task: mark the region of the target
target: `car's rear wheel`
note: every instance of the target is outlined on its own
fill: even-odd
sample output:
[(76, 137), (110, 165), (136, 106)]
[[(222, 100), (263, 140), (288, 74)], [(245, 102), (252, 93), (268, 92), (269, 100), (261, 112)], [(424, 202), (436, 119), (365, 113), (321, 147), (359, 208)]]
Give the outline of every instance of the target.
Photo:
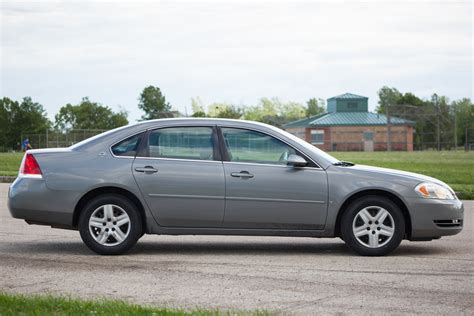
[(109, 194), (99, 196), (89, 201), (82, 211), (79, 220), (79, 229), (82, 240), (90, 249), (99, 254), (106, 255), (117, 255), (125, 253), (134, 246), (143, 233), (142, 221), (135, 205), (125, 198), (119, 195), (113, 194)]
[(361, 255), (372, 256), (379, 256), (388, 254), (398, 247), (404, 237), (405, 231), (405, 222), (403, 214), (398, 206), (389, 199), (379, 196), (365, 196), (351, 203), (342, 216), (341, 225), (342, 238), (351, 249)]

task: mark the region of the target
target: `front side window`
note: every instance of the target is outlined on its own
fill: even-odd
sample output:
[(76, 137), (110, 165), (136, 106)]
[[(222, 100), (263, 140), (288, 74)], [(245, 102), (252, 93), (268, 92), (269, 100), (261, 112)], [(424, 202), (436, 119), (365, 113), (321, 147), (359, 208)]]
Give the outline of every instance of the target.
[(139, 143), (140, 140), (143, 134), (142, 132), (141, 134), (135, 135), (128, 138), (114, 145), (111, 149), (114, 155), (117, 156), (122, 156), (133, 157), (136, 155)]
[(155, 130), (150, 133), (148, 140), (149, 156), (157, 158), (192, 159), (193, 160), (214, 160), (213, 147), (213, 131), (211, 127), (173, 127), (171, 128), (164, 128)]
[(233, 162), (246, 162), (268, 164), (282, 164), (286, 166), (289, 154), (295, 154), (295, 150), (286, 144), (275, 138), (260, 132), (233, 128), (222, 128), (222, 132), (229, 157), (229, 160)]

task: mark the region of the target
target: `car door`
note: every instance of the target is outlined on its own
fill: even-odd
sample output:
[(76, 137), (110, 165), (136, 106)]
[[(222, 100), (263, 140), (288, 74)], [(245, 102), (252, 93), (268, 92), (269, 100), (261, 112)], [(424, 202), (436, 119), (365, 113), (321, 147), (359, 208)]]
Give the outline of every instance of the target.
[(167, 127), (149, 131), (146, 137), (146, 147), (143, 154), (137, 156), (134, 161), (132, 169), (134, 176), (144, 198), (159, 225), (170, 227), (220, 227), (223, 220), (224, 208), (225, 186), (223, 167), (218, 148), (214, 146), (217, 142), (215, 127), (207, 126), (185, 127)]
[(225, 148), (224, 153), (225, 158), (224, 167), (226, 182), (226, 200), (224, 221), (223, 226), (229, 228), (302, 229), (323, 229), (326, 222), (328, 193), (326, 172), (312, 163), (305, 167), (295, 167), (287, 165), (287, 159), (290, 154), (301, 154), (284, 142), (270, 135), (257, 131), (245, 129), (220, 127), (221, 146)]

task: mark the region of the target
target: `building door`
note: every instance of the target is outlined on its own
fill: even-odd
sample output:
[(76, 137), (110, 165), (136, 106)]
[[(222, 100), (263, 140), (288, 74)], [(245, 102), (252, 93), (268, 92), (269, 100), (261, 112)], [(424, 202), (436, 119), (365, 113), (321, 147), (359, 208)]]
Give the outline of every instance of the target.
[(368, 151), (370, 152), (374, 150), (373, 137), (373, 131), (367, 131), (363, 133), (364, 143), (364, 151)]

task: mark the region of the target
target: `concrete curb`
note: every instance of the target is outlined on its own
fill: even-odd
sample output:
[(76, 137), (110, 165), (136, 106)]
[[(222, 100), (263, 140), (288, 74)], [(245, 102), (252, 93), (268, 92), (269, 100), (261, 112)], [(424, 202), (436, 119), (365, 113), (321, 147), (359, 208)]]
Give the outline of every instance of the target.
[(13, 182), (16, 178), (16, 176), (0, 176), (0, 183), (9, 183)]

